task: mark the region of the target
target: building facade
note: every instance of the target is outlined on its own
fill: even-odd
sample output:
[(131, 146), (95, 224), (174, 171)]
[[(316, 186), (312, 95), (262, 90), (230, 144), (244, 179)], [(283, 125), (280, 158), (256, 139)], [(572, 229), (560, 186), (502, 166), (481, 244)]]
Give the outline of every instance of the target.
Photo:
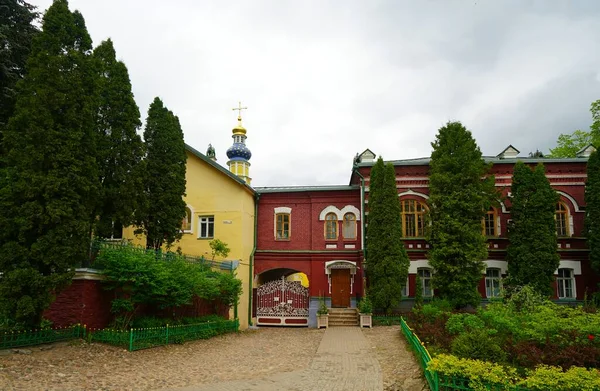
[[(308, 325), (315, 325), (317, 308), (321, 298), (331, 307), (354, 307), (365, 291), (364, 266), (365, 261), (363, 232), (368, 221), (368, 210), (370, 171), (375, 162), (375, 155), (370, 149), (355, 157), (355, 163), (348, 186), (295, 187), (272, 187), (255, 189), (259, 195), (257, 218), (257, 247), (254, 263), (254, 299), (253, 314), (258, 324), (282, 324), (298, 315), (292, 312), (272, 314), (264, 301), (259, 287), (282, 278), (288, 280), (299, 273), (305, 275), (308, 282)], [(532, 167), (543, 162), (550, 183), (560, 196), (556, 209), (556, 224), (560, 265), (555, 272), (554, 299), (560, 302), (583, 300), (586, 295), (596, 291), (600, 278), (591, 270), (584, 232), (585, 202), (584, 198), (587, 158), (594, 148), (583, 149), (576, 159), (520, 158), (516, 149), (510, 146), (496, 156), (484, 158), (492, 164), (492, 171), (501, 197), (497, 206), (490, 209), (482, 221), (482, 232), (488, 239), (488, 254), (478, 290), (484, 301), (500, 295), (501, 280), (507, 273), (506, 249), (508, 244), (507, 227), (510, 220), (510, 188), (514, 164), (519, 160)], [(401, 206), (404, 241), (410, 260), (409, 275), (405, 285), (401, 310), (410, 308), (418, 288), (426, 298), (436, 295), (431, 283), (434, 271), (427, 259), (429, 245), (425, 237), (425, 217), (428, 211), (429, 158), (391, 161), (396, 171), (396, 185)], [(284, 307), (277, 296), (284, 297), (283, 293), (276, 293), (274, 306)], [(414, 286), (418, 274), (421, 280), (421, 286)], [(293, 297), (285, 302), (292, 305)]]

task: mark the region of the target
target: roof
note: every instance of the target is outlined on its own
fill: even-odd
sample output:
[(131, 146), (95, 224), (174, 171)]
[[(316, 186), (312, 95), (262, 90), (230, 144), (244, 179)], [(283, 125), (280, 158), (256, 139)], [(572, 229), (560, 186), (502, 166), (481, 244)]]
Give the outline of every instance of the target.
[[(531, 158), (527, 157), (505, 158), (499, 158), (496, 156), (483, 156), (483, 158), (486, 162), (496, 164), (514, 164), (518, 161), (521, 161), (525, 163), (585, 163), (588, 159), (587, 157), (571, 158)], [(385, 161), (385, 163), (391, 163), (395, 166), (427, 165), (429, 165), (430, 160), (429, 156), (420, 158), (397, 160)], [(360, 163), (359, 162), (358, 167), (366, 167), (373, 166), (376, 162)]]
[(197, 157), (203, 161), (219, 171), (235, 181), (236, 182), (243, 186), (254, 194), (256, 193), (254, 189), (250, 186), (242, 179), (211, 159), (206, 156), (187, 144), (185, 144), (186, 150), (190, 152)]
[(327, 185), (323, 186), (292, 186), (270, 187), (256, 187), (255, 191), (260, 194), (269, 193), (277, 193), (296, 192), (319, 191), (341, 191), (358, 190), (360, 186), (350, 185)]

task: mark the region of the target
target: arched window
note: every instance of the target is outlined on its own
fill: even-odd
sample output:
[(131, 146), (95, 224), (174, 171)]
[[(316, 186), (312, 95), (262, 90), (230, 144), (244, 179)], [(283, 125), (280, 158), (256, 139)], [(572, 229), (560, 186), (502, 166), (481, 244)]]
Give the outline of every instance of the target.
[(563, 237), (570, 236), (569, 221), (569, 210), (566, 204), (562, 202), (558, 202), (555, 215), (556, 225), (556, 232), (559, 237)]
[(425, 229), (425, 216), (427, 209), (423, 203), (415, 200), (403, 200), (401, 203), (401, 208), (403, 231), (403, 237), (425, 237), (424, 227)]
[(575, 283), (573, 269), (560, 268), (562, 269), (558, 269), (557, 286), (557, 295), (559, 299), (576, 299)]
[(326, 215), (325, 222), (325, 236), (327, 240), (334, 240), (338, 238), (338, 224), (337, 215), (334, 213), (329, 213)]
[(344, 215), (343, 222), (343, 235), (344, 239), (356, 239), (357, 234), (356, 231), (356, 216), (352, 213), (347, 213)]
[(186, 206), (185, 211), (185, 216), (182, 221), (182, 231), (187, 232), (191, 232), (192, 230), (192, 212), (190, 208)]
[(501, 282), (500, 268), (487, 268), (486, 271), (485, 283), (486, 289), (486, 298), (490, 298), (499, 296), (500, 292)]
[[(433, 297), (433, 291), (431, 282), (432, 274), (432, 270), (428, 268), (418, 268), (417, 273), (420, 278), (421, 282), (422, 296), (425, 297)], [(416, 289), (420, 289), (417, 286)]]
[(482, 232), (484, 236), (494, 236), (492, 237), (498, 236), (497, 223), (496, 225), (497, 217), (497, 212), (495, 208), (491, 207), (486, 213), (482, 222)]

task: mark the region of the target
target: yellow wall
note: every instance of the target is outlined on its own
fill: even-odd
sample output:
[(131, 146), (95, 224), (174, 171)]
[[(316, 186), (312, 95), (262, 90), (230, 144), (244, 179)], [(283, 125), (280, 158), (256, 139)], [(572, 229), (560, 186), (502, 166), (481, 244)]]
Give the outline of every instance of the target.
[[(242, 282), (243, 291), (238, 306), (238, 317), (240, 321), (240, 329), (246, 329), (248, 325), (248, 306), (251, 295), (249, 291), (249, 262), (254, 242), (254, 196), (250, 190), (188, 151), (187, 155), (186, 178), (186, 192), (185, 201), (192, 211), (192, 233), (184, 233), (181, 240), (173, 244), (172, 249), (179, 247), (184, 254), (210, 257), (211, 251), (209, 245), (210, 239), (199, 239), (199, 216), (214, 216), (214, 238), (219, 239), (228, 244), (230, 250), (227, 260), (239, 260), (239, 265), (236, 271), (236, 275)], [(145, 244), (144, 237), (133, 235), (134, 227), (129, 227), (124, 230), (124, 237), (141, 245)], [(230, 316), (233, 318), (233, 308)]]

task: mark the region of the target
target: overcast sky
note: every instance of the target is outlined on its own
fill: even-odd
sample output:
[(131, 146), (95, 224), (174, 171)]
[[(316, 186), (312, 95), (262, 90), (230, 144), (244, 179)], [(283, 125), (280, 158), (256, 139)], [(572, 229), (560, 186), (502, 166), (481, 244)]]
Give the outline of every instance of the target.
[[(209, 141), (215, 147), (219, 164), (226, 166), (226, 149), (232, 144), (231, 129), (236, 123), (236, 112), (231, 110), (240, 101), (249, 109), (243, 112), (243, 123), (248, 131), (247, 144), (253, 154), (250, 172), (254, 186), (348, 184), (354, 154), (368, 148), (388, 160), (428, 156), (437, 130), (449, 120), (459, 120), (470, 129), (485, 155), (496, 155), (511, 143), (525, 155), (538, 149), (545, 152), (554, 145), (558, 134), (590, 127), (589, 103), (600, 98), (600, 0), (531, 0), (307, 1), (236, 1), (70, 0), (70, 8), (82, 12), (95, 45), (110, 37), (114, 42), (118, 58), (126, 63), (144, 122), (149, 104), (157, 95), (181, 120), (186, 143), (205, 153)], [(27, 0), (44, 11), (52, 0)]]

